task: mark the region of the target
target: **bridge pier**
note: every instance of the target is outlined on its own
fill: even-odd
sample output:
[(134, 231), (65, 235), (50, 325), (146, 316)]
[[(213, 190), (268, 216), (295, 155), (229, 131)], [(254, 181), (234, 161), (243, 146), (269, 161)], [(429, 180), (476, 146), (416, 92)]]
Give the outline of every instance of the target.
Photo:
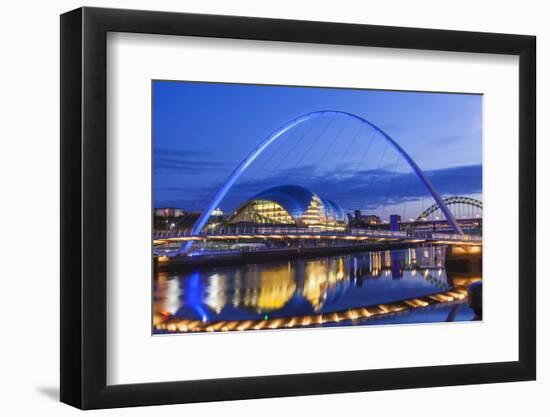
[(449, 245), (447, 246), (446, 263), (447, 267), (458, 273), (466, 273), (472, 271), (482, 271), (482, 246), (471, 246)]

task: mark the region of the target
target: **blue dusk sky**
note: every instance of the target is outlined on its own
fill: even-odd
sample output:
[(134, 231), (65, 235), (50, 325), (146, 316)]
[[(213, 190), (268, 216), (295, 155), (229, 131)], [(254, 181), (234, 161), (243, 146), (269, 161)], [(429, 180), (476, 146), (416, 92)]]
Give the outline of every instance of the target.
[[(153, 81), (153, 129), (154, 207), (177, 207), (192, 211), (202, 210), (234, 169), (258, 144), (284, 124), (306, 113), (323, 110), (332, 110), (352, 113), (370, 121), (391, 136), (416, 162), (442, 196), (463, 195), (481, 199), (482, 185), (482, 95), (367, 90), (159, 81)], [(325, 116), (309, 120), (288, 131), (262, 153), (240, 178), (219, 206), (226, 212), (233, 211), (255, 194), (273, 186), (287, 184), (301, 185), (321, 196), (337, 202), (347, 213), (356, 209), (386, 217), (390, 214), (397, 213), (407, 218), (416, 216), (434, 202), (405, 161), (380, 134), (356, 120), (340, 116)]]

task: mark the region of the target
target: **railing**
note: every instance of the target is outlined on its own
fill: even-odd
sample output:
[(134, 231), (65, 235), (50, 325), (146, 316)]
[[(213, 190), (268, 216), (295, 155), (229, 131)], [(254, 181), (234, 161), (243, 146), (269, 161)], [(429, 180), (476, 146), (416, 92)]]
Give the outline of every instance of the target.
[(242, 227), (224, 227), (205, 230), (201, 231), (198, 235), (193, 235), (190, 230), (177, 230), (155, 231), (152, 237), (157, 240), (192, 237), (225, 236), (233, 236), (238, 235), (242, 236), (261, 235), (265, 237), (272, 235), (305, 236), (334, 236), (338, 237), (357, 236), (369, 236), (375, 238), (395, 238), (402, 239), (413, 238), (429, 240), (465, 241), (478, 242), (482, 242), (482, 237), (475, 235), (463, 235), (427, 232), (420, 232), (412, 233), (404, 231), (379, 230), (375, 229), (359, 229), (355, 228), (343, 230), (300, 227), (267, 227), (246, 226)]
[(374, 229), (349, 229), (349, 234), (356, 236), (377, 236), (388, 237), (403, 238), (407, 238), (408, 236), (407, 232), (403, 231), (380, 230)]
[(444, 240), (465, 241), (478, 242), (482, 242), (482, 236), (476, 235), (462, 235), (452, 234), (436, 233), (432, 233), (432, 239), (437, 240)]
[(192, 236), (191, 231), (189, 230), (181, 230), (173, 229), (175, 230), (170, 230), (154, 231), (153, 233), (153, 237), (155, 240), (160, 239), (166, 239), (182, 237), (188, 237)]
[(403, 238), (407, 238), (407, 232), (401, 231), (378, 230), (366, 229), (348, 229), (344, 230), (332, 229), (326, 229), (303, 227), (243, 227), (225, 227), (205, 230), (197, 235), (192, 235), (191, 230), (176, 230), (154, 231), (154, 239), (164, 239), (195, 236), (199, 237), (212, 236), (241, 235), (308, 235), (351, 236), (378, 236)]

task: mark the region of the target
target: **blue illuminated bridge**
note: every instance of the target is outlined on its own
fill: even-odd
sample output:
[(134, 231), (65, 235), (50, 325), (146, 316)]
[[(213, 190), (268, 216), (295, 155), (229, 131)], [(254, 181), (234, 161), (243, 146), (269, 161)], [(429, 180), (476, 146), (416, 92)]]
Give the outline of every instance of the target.
[[(421, 169), (412, 158), (391, 136), (369, 121), (357, 115), (341, 111), (316, 111), (299, 116), (280, 127), (258, 144), (234, 169), (205, 208), (190, 230), (186, 231), (173, 230), (169, 231), (155, 231), (154, 236), (155, 244), (172, 243), (180, 242), (176, 249), (155, 251), (158, 255), (172, 257), (187, 254), (195, 241), (243, 239), (331, 239), (340, 240), (409, 243), (430, 242), (454, 244), (481, 244), (481, 236), (464, 233), (462, 216), (457, 220), (451, 206), (463, 206), (470, 209), (481, 208), (481, 203), (475, 200), (460, 196), (443, 199)], [(273, 226), (260, 224), (243, 226), (239, 225), (226, 225), (218, 227), (206, 227), (213, 211), (217, 208), (234, 185), (260, 155), (264, 152), (275, 142), (289, 137), (285, 133), (310, 120), (326, 117), (341, 118), (357, 122), (374, 130), (383, 141), (397, 152), (410, 168), (427, 192), (434, 199), (434, 205), (423, 211), (413, 223), (436, 223), (443, 220), (449, 227), (449, 233), (440, 233), (425, 227), (394, 230), (382, 230), (347, 227), (329, 230), (312, 227), (286, 226)], [(319, 196), (319, 203), (336, 212), (337, 204)]]

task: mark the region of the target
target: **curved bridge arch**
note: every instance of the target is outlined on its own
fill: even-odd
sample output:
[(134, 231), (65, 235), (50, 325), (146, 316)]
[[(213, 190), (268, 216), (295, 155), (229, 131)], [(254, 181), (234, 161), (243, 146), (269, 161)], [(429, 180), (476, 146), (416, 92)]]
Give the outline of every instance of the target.
[[(337, 116), (348, 117), (359, 121), (369, 126), (382, 135), (407, 162), (432, 196), (442, 211), (452, 227), (455, 233), (463, 235), (464, 233), (451, 212), (446, 206), (443, 200), (420, 168), (414, 161), (398, 143), (386, 133), (377, 126), (365, 119), (352, 113), (341, 111), (325, 110), (327, 111), (317, 111), (305, 114), (298, 117), (285, 124), (273, 132), (256, 147), (249, 154), (233, 171), (194, 224), (192, 230), (192, 235), (198, 235), (206, 224), (212, 212), (219, 204), (240, 176), (265, 149), (285, 133), (294, 127), (308, 120), (320, 117), (331, 116)], [(168, 255), (173, 256), (186, 253), (193, 242), (189, 241), (181, 245), (179, 250)]]
[[(445, 198), (443, 201), (447, 207), (452, 205), (459, 204), (463, 204), (472, 206), (483, 210), (483, 203), (479, 200), (473, 198), (462, 196), (452, 196), (454, 197)], [(416, 221), (420, 221), (424, 218), (426, 218), (431, 214), (437, 211), (440, 207), (436, 204), (433, 204), (422, 212), (417, 218)]]

